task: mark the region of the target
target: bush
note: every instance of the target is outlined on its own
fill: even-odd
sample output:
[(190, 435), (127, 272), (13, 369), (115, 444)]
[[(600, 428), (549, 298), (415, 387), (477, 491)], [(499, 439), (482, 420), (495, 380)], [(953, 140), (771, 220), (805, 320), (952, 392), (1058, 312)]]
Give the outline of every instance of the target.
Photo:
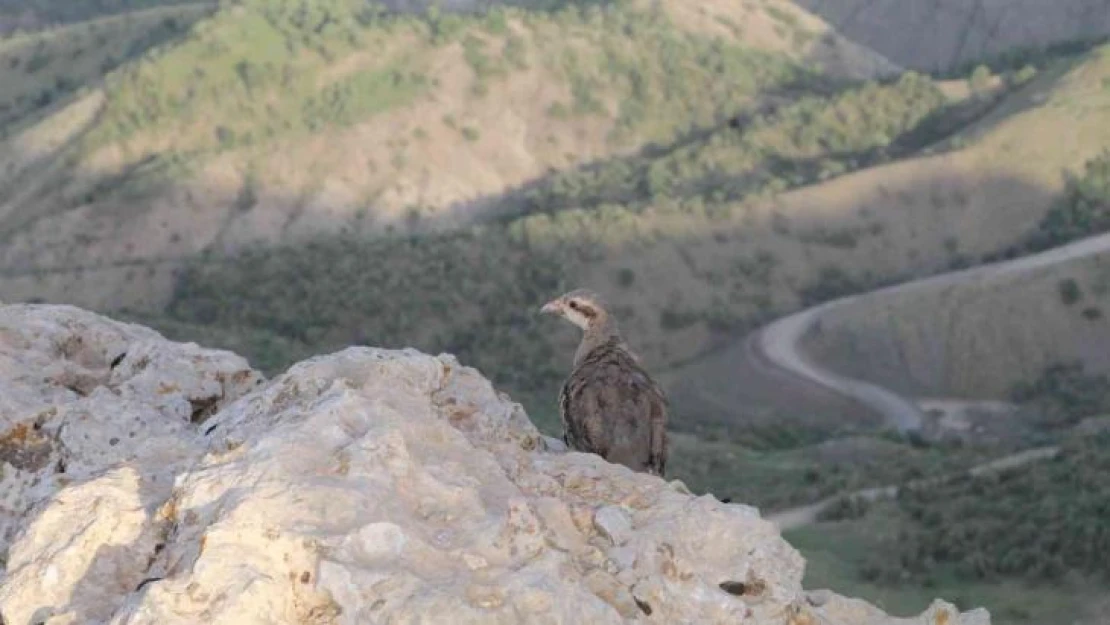
[(630, 288), (635, 281), (636, 275), (631, 268), (621, 268), (617, 273), (617, 284), (623, 288)]
[(1067, 306), (1071, 306), (1077, 302), (1082, 298), (1082, 292), (1077, 282), (1073, 278), (1062, 279), (1058, 284), (1058, 289), (1062, 303)]
[(1110, 576), (1110, 526), (1105, 521), (1110, 502), (1110, 438), (1106, 434), (1068, 442), (1057, 459), (978, 478), (966, 477), (932, 486), (901, 490), (897, 502), (908, 523), (871, 567), (878, 571), (874, 577), (905, 583), (904, 575), (922, 578), (944, 571), (954, 571), (961, 579), (980, 580), (1004, 577), (1036, 581), (1059, 580), (1069, 572), (1105, 577)]
[(830, 506), (820, 511), (817, 516), (817, 521), (824, 522), (850, 520), (858, 519), (866, 516), (871, 507), (870, 502), (865, 498), (853, 496), (844, 496), (839, 498)]
[(816, 280), (802, 289), (800, 293), (800, 297), (804, 306), (812, 306), (847, 295), (861, 292), (867, 289), (867, 285), (854, 278), (838, 267), (827, 266), (822, 268)]
[(1110, 149), (1086, 164), (1082, 175), (1068, 179), (1064, 195), (1042, 219), (1035, 231), (1027, 236), (1024, 248), (1029, 251), (1039, 251), (1110, 230)]
[(1041, 427), (1053, 429), (1074, 425), (1084, 418), (1110, 412), (1110, 379), (1104, 375), (1086, 373), (1081, 362), (1051, 364), (1034, 382), (1017, 384), (1012, 390), (1011, 396), (1014, 401), (1030, 405), (1038, 412), (1036, 423)]
[[(554, 397), (565, 372), (553, 346), (556, 335), (533, 310), (561, 290), (569, 263), (539, 248), (534, 248), (501, 227), (416, 238), (362, 239), (349, 235), (320, 236), (301, 245), (249, 251), (233, 257), (197, 259), (182, 272), (167, 312), (174, 324), (219, 328), (221, 333), (264, 334), (281, 338), (281, 343), (266, 343), (267, 361), (282, 368), (304, 352), (294, 348), (284, 358), (274, 352), (283, 344), (319, 352), (346, 346), (354, 340), (387, 347), (412, 346), (433, 353), (445, 351), (478, 368), (507, 390)], [(249, 344), (246, 357), (255, 360)]]
[(993, 76), (989, 68), (985, 65), (978, 65), (973, 71), (969, 78), (969, 84), (973, 92), (978, 95), (982, 95), (988, 92), (990, 88), (990, 83)]

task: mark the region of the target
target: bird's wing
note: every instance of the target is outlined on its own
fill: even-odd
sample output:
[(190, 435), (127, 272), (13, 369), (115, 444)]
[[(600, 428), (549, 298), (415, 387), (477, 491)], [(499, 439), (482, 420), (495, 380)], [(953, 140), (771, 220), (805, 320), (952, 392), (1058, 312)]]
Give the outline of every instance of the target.
[(660, 477), (664, 477), (668, 451), (668, 443), (666, 430), (667, 414), (666, 397), (659, 394), (659, 399), (652, 401), (651, 421), (650, 425), (651, 433), (651, 441), (648, 465)]
[(629, 376), (631, 383), (638, 387), (641, 405), (646, 404), (646, 415), (649, 421), (650, 442), (647, 465), (656, 475), (664, 476), (668, 449), (668, 445), (666, 429), (667, 422), (668, 402), (666, 395), (655, 381), (637, 364), (633, 362), (629, 367)]
[[(661, 476), (666, 465), (667, 443), (666, 433), (667, 401), (661, 389), (620, 344), (614, 341), (600, 346), (590, 353), (574, 371), (566, 384), (561, 409), (565, 419), (567, 444), (574, 448), (605, 455), (613, 451), (617, 456), (634, 455), (628, 459)], [(640, 449), (636, 450), (634, 441), (639, 441)]]
[(604, 456), (608, 453), (610, 442), (606, 436), (604, 418), (601, 413), (607, 400), (601, 394), (606, 386), (598, 383), (596, 376), (599, 370), (595, 363), (584, 363), (574, 370), (564, 385), (560, 400), (560, 411), (564, 425), (564, 442), (572, 449), (591, 452)]

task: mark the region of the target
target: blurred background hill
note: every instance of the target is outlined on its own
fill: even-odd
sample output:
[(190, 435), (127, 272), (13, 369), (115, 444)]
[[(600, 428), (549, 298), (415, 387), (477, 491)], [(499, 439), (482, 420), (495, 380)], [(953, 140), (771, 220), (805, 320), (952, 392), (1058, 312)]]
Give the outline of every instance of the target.
[[(545, 300), (580, 284), (607, 293), (630, 340), (667, 387), (674, 406), (674, 475), (694, 488), (782, 514), (825, 499), (838, 502), (786, 534), (812, 562), (806, 586), (825, 585), (906, 614), (920, 612), (934, 594), (986, 605), (1001, 624), (1105, 623), (1107, 569), (1093, 554), (1110, 549), (1110, 480), (1103, 414), (1110, 414), (1110, 239), (1110, 146), (1110, 6), (1106, 2), (679, 0), (484, 1), (242, 0), (218, 2), (0, 0), (0, 300), (71, 303), (134, 319), (176, 338), (235, 350), (271, 374), (308, 355), (358, 344), (452, 352), (496, 381), (548, 432), (558, 434), (554, 400), (578, 337), (535, 314)], [(900, 434), (873, 407), (768, 362), (755, 337), (772, 320), (829, 302), (794, 348), (830, 371), (880, 385), (922, 408), (923, 427)], [(984, 473), (966, 470), (1044, 447), (1055, 455)], [(908, 484), (897, 495), (869, 501), (838, 497), (864, 488)], [(867, 553), (894, 549), (902, 565), (878, 567)]]

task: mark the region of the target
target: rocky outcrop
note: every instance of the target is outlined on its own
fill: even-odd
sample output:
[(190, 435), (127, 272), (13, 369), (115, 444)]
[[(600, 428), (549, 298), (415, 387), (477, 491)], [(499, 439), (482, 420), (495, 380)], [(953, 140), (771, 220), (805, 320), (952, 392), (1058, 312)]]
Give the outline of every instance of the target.
[(591, 455), (553, 449), (531, 424), (523, 409), (450, 356), (357, 347), (308, 360), (267, 382), (235, 354), (170, 342), (144, 327), (122, 324), (68, 306), (0, 306), (0, 554), (0, 620), (9, 625), (47, 624), (458, 623), (704, 623), (885, 625), (899, 623), (986, 625), (990, 618), (983, 609), (962, 614), (939, 600), (921, 617), (895, 620), (863, 602), (801, 588), (804, 561), (753, 508), (690, 494), (681, 483), (635, 473)]

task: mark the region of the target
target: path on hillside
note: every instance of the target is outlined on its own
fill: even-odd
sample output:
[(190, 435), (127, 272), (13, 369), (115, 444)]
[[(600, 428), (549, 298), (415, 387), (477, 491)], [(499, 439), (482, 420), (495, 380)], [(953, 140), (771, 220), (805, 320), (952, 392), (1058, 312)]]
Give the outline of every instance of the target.
[(901, 487), (919, 487), (937, 483), (962, 475), (977, 477), (993, 472), (1016, 468), (1038, 461), (1054, 458), (1061, 451), (1057, 445), (1026, 450), (987, 462), (957, 473), (943, 476), (914, 480), (900, 486), (896, 485), (869, 488), (831, 496), (812, 504), (797, 507), (770, 514), (764, 518), (776, 525), (781, 533), (817, 522), (819, 514), (843, 498), (855, 498), (873, 502), (879, 499), (896, 497)]
[(923, 412), (916, 404), (880, 386), (864, 381), (842, 376), (811, 361), (801, 352), (800, 342), (820, 314), (839, 302), (835, 302), (808, 309), (778, 320), (757, 331), (751, 345), (773, 365), (779, 367), (857, 401), (883, 416), (891, 426), (902, 432), (920, 429), (924, 421)]
[(915, 280), (835, 300), (783, 317), (756, 331), (745, 340), (743, 349), (750, 354), (748, 358), (765, 366), (774, 367), (851, 399), (881, 415), (888, 424), (902, 432), (919, 429), (924, 421), (924, 412), (915, 402), (879, 385), (841, 375), (823, 366), (807, 356), (800, 345), (801, 341), (822, 315), (834, 309), (850, 305), (861, 298), (905, 293), (925, 289), (937, 289), (970, 280), (984, 280), (1042, 268), (1096, 254), (1110, 251), (1110, 233), (1087, 238), (1043, 252), (1011, 260), (992, 263)]

